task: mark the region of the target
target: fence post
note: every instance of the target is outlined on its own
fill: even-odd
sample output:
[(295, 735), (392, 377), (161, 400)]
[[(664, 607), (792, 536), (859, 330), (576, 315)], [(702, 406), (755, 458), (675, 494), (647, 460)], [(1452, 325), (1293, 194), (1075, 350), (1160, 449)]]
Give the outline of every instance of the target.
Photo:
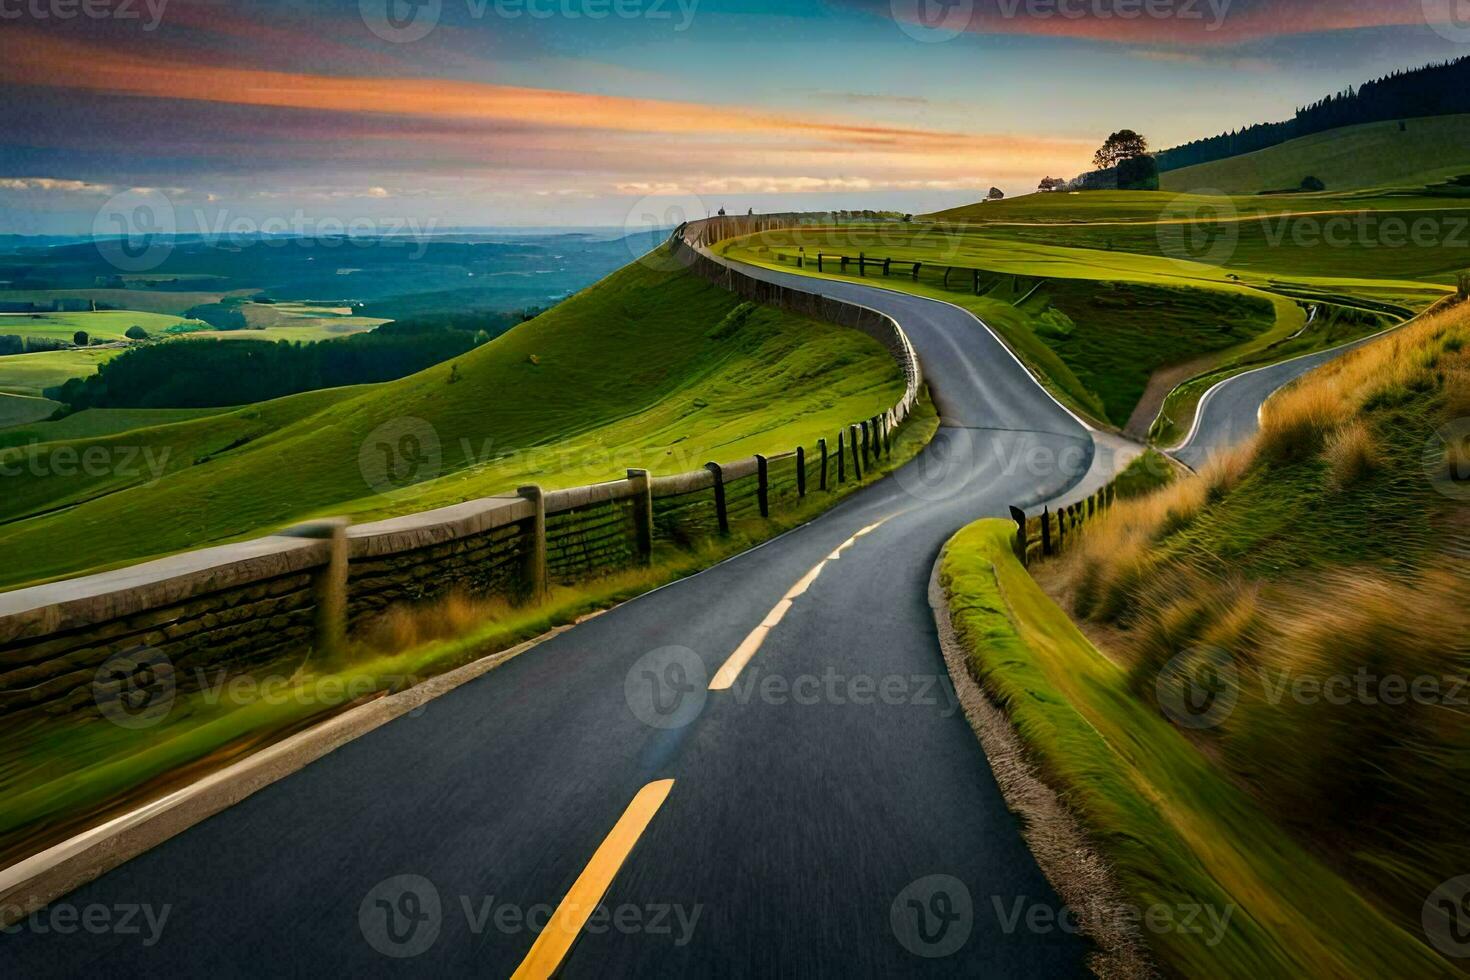
[(859, 271), (859, 277), (865, 277), (866, 258), (864, 252), (860, 252), (858, 257)]
[(973, 294), (978, 296), (980, 292), (980, 271), (977, 269), (972, 270), (973, 276), (972, 288)]
[(529, 529), (531, 537), (529, 545), (525, 550), (523, 562), (523, 581), (529, 600), (533, 602), (540, 601), (549, 590), (549, 578), (547, 556), (547, 528), (544, 490), (536, 484), (518, 488), (518, 495), (532, 502), (534, 510)]
[(861, 427), (862, 462), (864, 467), (871, 467), (869, 420), (864, 420), (860, 423)]
[(912, 279), (914, 281), (919, 281), (920, 271), (922, 263), (918, 262), (913, 262)]
[(291, 536), (327, 541), (327, 561), (312, 574), (312, 588), (315, 606), (313, 648), (328, 657), (343, 653), (347, 634), (349, 551), (347, 532), (350, 522), (347, 518), (329, 518), (296, 526), (285, 532)]
[(819, 479), (819, 489), (825, 492), (828, 488), (828, 465), (829, 453), (827, 439), (823, 437), (818, 439), (821, 461), (821, 465)]
[(1089, 519), (1093, 517), (1095, 513), (1096, 500), (1095, 496), (1088, 496), (1086, 503), (1086, 517)]
[(1045, 507), (1043, 511), (1041, 529), (1042, 552), (1044, 557), (1052, 557), (1053, 551), (1050, 524), (1050, 514), (1049, 507)]
[(713, 475), (713, 489), (719, 532), (723, 535), (729, 535), (728, 514), (722, 467), (718, 463), (710, 462), (704, 467)]
[(950, 276), (953, 270), (953, 266), (947, 266), (945, 270), (943, 281), (943, 288), (948, 289), (949, 285)]
[(888, 277), (890, 273), (891, 263), (891, 257), (883, 259), (883, 273), (884, 277)]
[(817, 256), (817, 263), (818, 271), (823, 273), (824, 269), (823, 267), (824, 257), (823, 253), (819, 252)]
[(633, 499), (633, 514), (637, 554), (642, 565), (651, 564), (653, 541), (653, 506), (651, 473), (645, 469), (627, 469), (627, 477), (634, 487), (636, 495)]
[(840, 273), (846, 275), (850, 258), (844, 255), (840, 257)]
[(769, 476), (768, 459), (765, 455), (756, 454), (758, 485), (758, 497), (759, 513), (762, 518), (769, 518)]
[(857, 424), (849, 426), (849, 439), (855, 482), (861, 482), (863, 477), (863, 472), (859, 455), (859, 451), (857, 431)]
[(1017, 525), (1017, 529), (1014, 548), (1016, 556), (1024, 567), (1027, 563), (1028, 545), (1027, 522), (1026, 514), (1019, 508), (1012, 505), (1009, 509), (1012, 518)]
[(885, 416), (884, 439), (884, 454), (886, 459), (891, 459), (892, 443), (892, 433), (897, 423), (891, 410)]
[(1056, 513), (1058, 538), (1057, 547), (1058, 552), (1065, 551), (1066, 527), (1065, 508), (1060, 508)]
[(806, 497), (806, 486), (805, 453), (804, 447), (798, 446), (796, 450), (797, 482), (798, 498)]
[(804, 264), (805, 258), (804, 251), (799, 251), (797, 258), (797, 264), (798, 268), (804, 268)]
[(837, 444), (837, 481), (840, 485), (845, 482), (845, 434), (840, 429)]

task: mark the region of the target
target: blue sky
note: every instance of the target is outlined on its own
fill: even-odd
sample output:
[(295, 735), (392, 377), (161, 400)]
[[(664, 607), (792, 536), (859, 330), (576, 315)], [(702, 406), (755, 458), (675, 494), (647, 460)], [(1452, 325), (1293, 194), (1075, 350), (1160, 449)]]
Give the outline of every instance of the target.
[(631, 215), (708, 209), (866, 207), (921, 211), (975, 199), (993, 184), (1012, 194), (1027, 191), (1044, 175), (1074, 176), (1108, 132), (1125, 126), (1145, 132), (1159, 148), (1254, 122), (1288, 117), (1296, 105), (1393, 69), (1469, 53), (1470, 31), (1450, 19), (1450, 0), (664, 0), (85, 0), (0, 0), (0, 233), (80, 233), (118, 192), (166, 197), (182, 230), (223, 220), (323, 218), (431, 222), (438, 227), (624, 223)]

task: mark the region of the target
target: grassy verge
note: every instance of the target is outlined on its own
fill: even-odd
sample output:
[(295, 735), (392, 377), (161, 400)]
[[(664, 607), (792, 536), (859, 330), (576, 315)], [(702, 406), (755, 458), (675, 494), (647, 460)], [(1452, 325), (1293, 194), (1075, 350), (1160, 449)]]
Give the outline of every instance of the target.
[(1141, 922), (1146, 939), (1164, 968), (1179, 976), (1353, 976), (1450, 977), (1457, 973), (1288, 835), (1155, 710), (1131, 693), (1126, 672), (1098, 652), (1031, 578), (1011, 553), (1012, 524), (985, 520), (962, 531), (948, 545), (940, 567), (956, 629), (970, 651), (973, 673), (1005, 710), (1042, 771), (1088, 829), (1130, 903), (1141, 912), (1155, 907), (1213, 910), (1215, 922), (1232, 910), (1224, 931), (1193, 933), (1178, 926), (1181, 916), (1169, 917), (1170, 928), (1150, 928), (1146, 916)]
[[(767, 520), (734, 525), (730, 538), (708, 540), (689, 550), (661, 544), (651, 567), (611, 574), (576, 588), (557, 588), (543, 603), (532, 607), (454, 600), (407, 615), (408, 624), (362, 644), (341, 663), (286, 662), (177, 699), (166, 718), (148, 729), (126, 729), (95, 717), (44, 718), (5, 728), (0, 747), (0, 864), (7, 864), (174, 789), (351, 706), (476, 660), (715, 564), (817, 516), (839, 500), (916, 456), (937, 429), (937, 418), (926, 394), (897, 436), (891, 459), (876, 467), (863, 484), (847, 483), (825, 494), (813, 492), (802, 503)], [(441, 633), (460, 624), (464, 631), (405, 648), (392, 642), (407, 636)]]

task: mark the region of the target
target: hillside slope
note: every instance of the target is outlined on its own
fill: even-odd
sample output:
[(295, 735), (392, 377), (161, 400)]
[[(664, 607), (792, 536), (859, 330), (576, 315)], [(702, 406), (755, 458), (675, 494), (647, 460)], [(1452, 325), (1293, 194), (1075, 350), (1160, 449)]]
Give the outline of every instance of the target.
[[(544, 314), (454, 361), (388, 384), (309, 393), (231, 412), (107, 437), (0, 450), (8, 475), (0, 515), (1, 585), (22, 584), (261, 533), (313, 515), (348, 514), (360, 519), (411, 512), (513, 489), (534, 481), (553, 488), (618, 477), (631, 465), (669, 474), (760, 451), (785, 451), (887, 408), (903, 393), (896, 367), (880, 345), (857, 332), (742, 303), (727, 292), (683, 272), (655, 271), (635, 263)], [(89, 450), (98, 458), (118, 462), (81, 471), (74, 461)]]
[[(1186, 481), (1116, 509), (1086, 531), (1081, 546), (1065, 560), (1061, 594), (1079, 615), (1102, 626), (1097, 638), (1128, 674), (1133, 696), (1173, 717), (1232, 781), (1249, 789), (1264, 809), (1414, 933), (1427, 897), (1447, 877), (1470, 867), (1470, 706), (1465, 696), (1470, 657), (1470, 429), (1470, 305), (1461, 303), (1322, 367), (1266, 404), (1260, 437)], [(1216, 692), (1222, 711), (1202, 718), (1187, 708), (1203, 689)]]
[(1235, 195), (1296, 189), (1307, 175), (1321, 179), (1329, 192), (1381, 187), (1422, 188), (1470, 172), (1470, 114), (1406, 119), (1402, 133), (1398, 122), (1380, 122), (1342, 128), (1301, 138), (1257, 152), (1161, 173), (1161, 189), (1182, 194), (1207, 189)]

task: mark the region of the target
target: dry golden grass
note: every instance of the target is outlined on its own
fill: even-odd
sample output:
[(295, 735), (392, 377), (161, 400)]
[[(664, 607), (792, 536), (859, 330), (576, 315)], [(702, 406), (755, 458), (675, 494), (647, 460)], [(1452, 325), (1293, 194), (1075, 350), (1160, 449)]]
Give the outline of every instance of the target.
[(1354, 419), (1339, 426), (1328, 438), (1322, 454), (1331, 467), (1331, 485), (1337, 489), (1347, 489), (1359, 483), (1378, 470), (1382, 463), (1382, 450), (1368, 425), (1362, 419)]

